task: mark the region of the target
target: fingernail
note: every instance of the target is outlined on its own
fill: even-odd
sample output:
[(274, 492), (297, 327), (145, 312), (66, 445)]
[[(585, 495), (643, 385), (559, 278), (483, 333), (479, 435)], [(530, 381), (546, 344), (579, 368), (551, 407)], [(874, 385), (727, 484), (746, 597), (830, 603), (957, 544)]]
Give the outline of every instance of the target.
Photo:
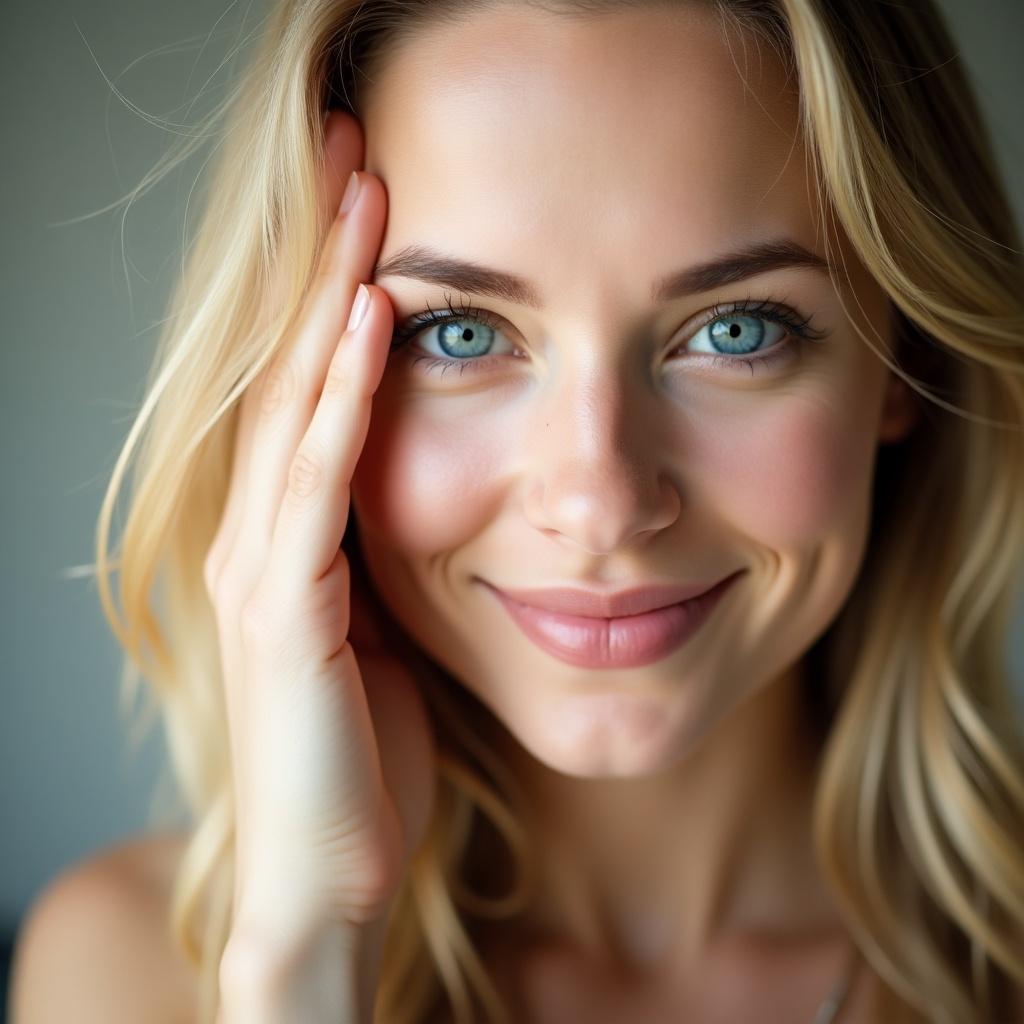
[(357, 173), (353, 171), (349, 179), (340, 207), (340, 214), (346, 214), (353, 206), (359, 193), (359, 182)]
[(368, 303), (369, 296), (368, 291), (364, 285), (360, 284), (352, 307), (348, 324), (346, 330), (351, 331), (358, 327), (364, 316)]

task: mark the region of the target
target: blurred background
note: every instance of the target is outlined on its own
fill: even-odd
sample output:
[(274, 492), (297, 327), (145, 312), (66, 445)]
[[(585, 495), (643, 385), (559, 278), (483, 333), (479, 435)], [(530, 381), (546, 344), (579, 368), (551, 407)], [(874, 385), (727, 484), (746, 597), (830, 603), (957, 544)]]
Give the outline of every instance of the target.
[[(125, 211), (123, 205), (79, 221), (121, 199), (146, 176), (169, 146), (217, 102), (260, 25), (264, 3), (244, 0), (3, 0), (0, 4), (0, 87), (3, 149), (0, 329), (0, 469), (3, 475), (0, 569), (0, 1023), (9, 952), (19, 922), (44, 885), (67, 865), (139, 832), (178, 826), (159, 725), (135, 741), (130, 737), (119, 701), (120, 656), (100, 612), (93, 580), (72, 570), (93, 561), (93, 530), (106, 481), (141, 399), (164, 305), (178, 268), (185, 209), (202, 157), (190, 159)], [(1023, 3), (1019, 0), (940, 0), (985, 107), (1019, 222), (1024, 222)], [(1024, 609), (1009, 657), (1019, 680), (1024, 679)]]

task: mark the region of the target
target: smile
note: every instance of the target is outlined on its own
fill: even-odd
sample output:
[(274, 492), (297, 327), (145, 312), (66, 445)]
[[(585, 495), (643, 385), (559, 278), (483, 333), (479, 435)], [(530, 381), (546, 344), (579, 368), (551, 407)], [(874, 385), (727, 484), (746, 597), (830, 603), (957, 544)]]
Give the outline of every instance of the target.
[(724, 579), (699, 596), (638, 614), (606, 618), (578, 615), (552, 611), (516, 600), (491, 584), (484, 584), (497, 598), (524, 635), (545, 652), (570, 665), (593, 669), (628, 668), (644, 666), (661, 660), (692, 637), (708, 618), (720, 599), (741, 573), (737, 572)]

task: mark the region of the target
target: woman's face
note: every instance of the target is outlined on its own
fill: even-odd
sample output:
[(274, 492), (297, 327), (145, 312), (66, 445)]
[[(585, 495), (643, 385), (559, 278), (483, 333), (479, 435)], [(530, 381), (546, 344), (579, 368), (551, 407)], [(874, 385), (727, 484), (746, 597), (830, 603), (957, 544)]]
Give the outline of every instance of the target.
[[(876, 445), (900, 436), (907, 425), (888, 369), (855, 333), (849, 315), (879, 344), (890, 342), (889, 304), (840, 237), (835, 277), (811, 262), (735, 269), (723, 280), (678, 273), (770, 242), (798, 246), (824, 261), (823, 223), (798, 126), (796, 93), (770, 46), (732, 34), (704, 7), (644, 10), (570, 20), (510, 5), (422, 32), (395, 53), (372, 85), (363, 114), (367, 169), (382, 178), (390, 200), (377, 280), (394, 302), (396, 327), (425, 311), (474, 306), (453, 325), (425, 325), (389, 358), (353, 484), (353, 503), (370, 574), (393, 615), (422, 647), (483, 701), (534, 756), (554, 769), (577, 776), (646, 775), (680, 760), (727, 711), (789, 670), (836, 616), (852, 587), (865, 552)], [(631, 667), (585, 668), (542, 649), (525, 635), (490, 588), (578, 586), (612, 592), (648, 583), (714, 582), (740, 572), (696, 634), (661, 658)], [(469, 276), (387, 264), (413, 248), (494, 268), (528, 284), (492, 295)], [(808, 319), (819, 340), (802, 340), (789, 332)], [(711, 327), (710, 319), (746, 302), (742, 309)]]

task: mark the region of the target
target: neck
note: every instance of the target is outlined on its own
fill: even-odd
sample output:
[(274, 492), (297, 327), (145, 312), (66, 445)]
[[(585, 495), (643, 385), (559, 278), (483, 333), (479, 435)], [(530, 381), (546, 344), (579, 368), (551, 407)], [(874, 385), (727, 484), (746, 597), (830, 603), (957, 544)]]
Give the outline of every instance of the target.
[(584, 779), (555, 772), (532, 756), (508, 731), (501, 728), (495, 744), (524, 791), (532, 817), (527, 824), (538, 857), (539, 877), (535, 896), (521, 919), (522, 928), (603, 961), (676, 970), (701, 962), (712, 946), (756, 934), (794, 941), (836, 931), (842, 925), (815, 863), (811, 834), (811, 811), (821, 739), (816, 736), (802, 698), (799, 666), (726, 713), (694, 750), (662, 773), (640, 778)]

